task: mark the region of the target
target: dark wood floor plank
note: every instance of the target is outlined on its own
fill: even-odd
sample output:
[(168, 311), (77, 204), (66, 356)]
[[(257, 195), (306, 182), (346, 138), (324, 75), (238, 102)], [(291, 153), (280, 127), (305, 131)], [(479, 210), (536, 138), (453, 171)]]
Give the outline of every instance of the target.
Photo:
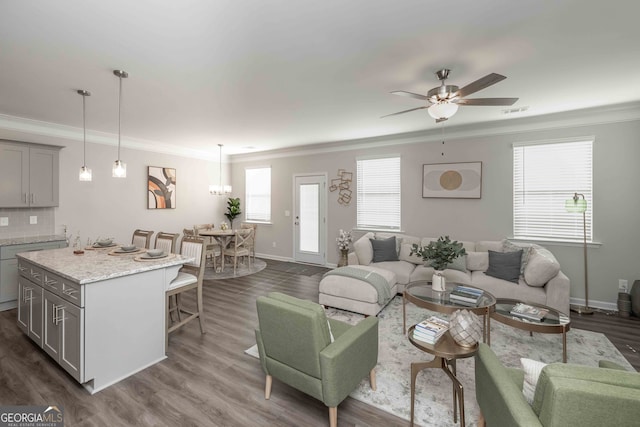
[[(289, 266), (269, 259), (267, 268), (260, 273), (239, 278), (205, 282), (204, 295), (206, 335), (201, 334), (196, 321), (171, 334), (167, 359), (92, 396), (71, 378), (16, 327), (16, 309), (0, 313), (0, 405), (59, 404), (65, 407), (66, 425), (73, 426), (286, 426), (328, 426), (328, 411), (323, 403), (275, 380), (270, 400), (264, 400), (265, 376), (257, 360), (242, 352), (255, 343), (254, 330), (257, 325), (255, 302), (259, 296), (275, 291), (318, 302), (318, 284), (322, 277), (322, 271), (309, 275), (288, 273)], [(628, 319), (598, 313), (591, 317), (572, 315), (573, 327), (604, 333), (636, 368), (640, 368), (640, 356), (626, 346), (640, 350), (640, 321), (634, 318)], [(348, 397), (339, 407), (338, 418), (340, 427), (383, 426), (407, 426), (408, 422)], [(185, 304), (193, 303), (193, 299), (185, 298)]]

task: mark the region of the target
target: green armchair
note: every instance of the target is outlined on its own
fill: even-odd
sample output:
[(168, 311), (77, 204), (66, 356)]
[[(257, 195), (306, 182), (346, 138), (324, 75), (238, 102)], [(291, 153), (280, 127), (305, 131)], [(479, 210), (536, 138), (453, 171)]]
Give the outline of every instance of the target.
[(329, 407), (329, 418), (331, 427), (337, 426), (337, 406), (358, 386), (362, 379), (369, 375), (371, 386), (375, 391), (375, 368), (378, 356), (378, 318), (368, 317), (354, 326), (331, 319), (327, 319), (321, 305), (312, 302), (298, 299), (281, 293), (274, 292), (257, 299), (257, 310), (259, 321), (259, 328), (255, 332), (261, 363), (266, 376), (265, 398), (269, 399), (273, 377), (321, 401)]
[(499, 427), (536, 426), (552, 427), (579, 426), (640, 426), (640, 374), (617, 369), (612, 369), (614, 365), (600, 363), (601, 368), (559, 363), (549, 364), (543, 368), (538, 380), (532, 406), (525, 399), (522, 392), (524, 372), (518, 369), (504, 367), (489, 346), (480, 344), (475, 363), (476, 396), (481, 412), (479, 426)]

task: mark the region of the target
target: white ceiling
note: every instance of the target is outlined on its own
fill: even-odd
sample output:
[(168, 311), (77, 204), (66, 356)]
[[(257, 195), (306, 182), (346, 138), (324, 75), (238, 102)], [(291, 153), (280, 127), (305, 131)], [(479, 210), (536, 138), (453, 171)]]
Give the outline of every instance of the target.
[(215, 154), (222, 142), (226, 154), (310, 144), (433, 129), (437, 126), (424, 110), (382, 119), (383, 115), (419, 106), (421, 101), (388, 94), (395, 89), (423, 93), (439, 84), (433, 73), (444, 66), (452, 70), (448, 83), (461, 87), (491, 72), (507, 75), (507, 79), (470, 97), (520, 97), (514, 107), (529, 107), (525, 113), (505, 115), (502, 107), (463, 106), (446, 126), (516, 118), (640, 100), (640, 2), (616, 0), (483, 0), (434, 1), (430, 0), (228, 0), (145, 0), (61, 0), (53, 1), (1, 1), (0, 6), (0, 116), (0, 136), (29, 133), (81, 136), (82, 101), (75, 89), (87, 89), (94, 95), (87, 99), (87, 125), (92, 139), (117, 134), (117, 79), (111, 70), (126, 69), (131, 77), (123, 82), (122, 145), (139, 143), (180, 148)]

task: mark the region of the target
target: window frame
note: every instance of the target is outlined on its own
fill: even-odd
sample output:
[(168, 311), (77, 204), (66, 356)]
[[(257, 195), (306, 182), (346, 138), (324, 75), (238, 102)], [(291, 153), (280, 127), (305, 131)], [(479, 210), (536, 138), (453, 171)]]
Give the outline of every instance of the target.
[[(392, 232), (401, 232), (402, 195), (402, 188), (401, 184), (402, 176), (402, 158), (400, 154), (386, 154), (375, 156), (364, 156), (356, 158), (356, 229), (360, 230)], [(377, 194), (370, 192), (365, 192), (362, 179), (366, 179), (362, 175), (361, 166), (362, 162), (374, 161), (377, 160), (397, 160), (397, 176), (393, 177), (396, 182), (388, 184), (393, 187), (397, 185), (397, 190), (393, 192), (397, 198), (397, 212), (386, 212), (395, 215), (394, 221), (381, 222), (368, 220), (371, 218), (362, 218), (361, 216), (369, 212), (362, 212), (367, 208), (362, 205), (366, 202), (361, 199), (369, 194)], [(375, 177), (378, 179), (384, 179), (384, 177)], [(395, 223), (395, 225), (390, 224)]]

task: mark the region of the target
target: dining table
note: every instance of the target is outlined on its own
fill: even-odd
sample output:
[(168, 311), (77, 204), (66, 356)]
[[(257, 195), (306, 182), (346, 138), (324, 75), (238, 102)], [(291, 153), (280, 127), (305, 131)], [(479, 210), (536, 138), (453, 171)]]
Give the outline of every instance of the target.
[(228, 229), (224, 230), (220, 229), (206, 229), (204, 230), (199, 230), (198, 234), (201, 236), (205, 236), (210, 237), (216, 240), (220, 246), (221, 254), (221, 267), (220, 271), (224, 271), (224, 261), (225, 263), (224, 251), (227, 247), (236, 233), (236, 230)]

